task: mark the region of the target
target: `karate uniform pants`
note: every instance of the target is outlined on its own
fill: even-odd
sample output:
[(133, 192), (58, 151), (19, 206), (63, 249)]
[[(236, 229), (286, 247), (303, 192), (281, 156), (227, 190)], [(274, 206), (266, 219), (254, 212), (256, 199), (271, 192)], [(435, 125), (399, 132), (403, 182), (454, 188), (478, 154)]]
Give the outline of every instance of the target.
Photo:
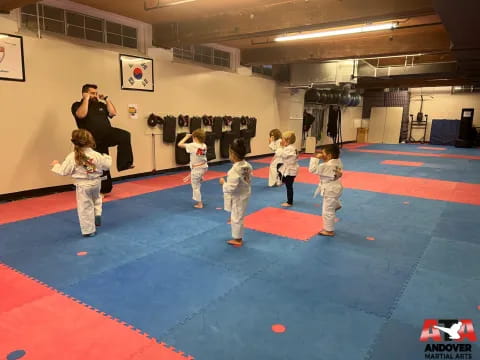
[(239, 195), (224, 194), (224, 200), (225, 204), (224, 205), (225, 210), (231, 213), (231, 221), (232, 239), (243, 239), (244, 233), (244, 218), (248, 204), (250, 196), (250, 194), (237, 196)]
[(270, 163), (269, 173), (268, 186), (271, 187), (276, 185), (279, 186), (283, 183), (282, 182), (278, 172), (278, 168), (282, 165), (276, 161), (272, 161), (271, 165)]
[(324, 230), (329, 231), (334, 231), (335, 227), (336, 209), (340, 207), (341, 205), (339, 198), (340, 198), (340, 195), (335, 197), (328, 196), (324, 196), (323, 199), (322, 211), (323, 225)]
[(201, 184), (203, 180), (203, 176), (204, 176), (208, 169), (207, 167), (198, 167), (196, 168), (192, 168), (190, 177), (193, 193), (192, 197), (194, 201), (200, 202), (202, 201), (201, 190)]
[(93, 233), (96, 231), (95, 220), (95, 216), (102, 216), (102, 198), (100, 194), (100, 180), (96, 185), (77, 185), (76, 190), (77, 210), (82, 234), (85, 235)]

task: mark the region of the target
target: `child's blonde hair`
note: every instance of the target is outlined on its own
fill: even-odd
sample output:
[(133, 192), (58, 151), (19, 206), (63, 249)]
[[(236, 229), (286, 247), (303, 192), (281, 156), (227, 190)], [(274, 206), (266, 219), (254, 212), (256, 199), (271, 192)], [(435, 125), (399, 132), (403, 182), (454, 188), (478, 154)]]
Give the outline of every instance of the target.
[(295, 143), (296, 141), (296, 136), (294, 131), (284, 131), (282, 135), (283, 139), (285, 139), (288, 143), (290, 145)]
[(206, 135), (204, 130), (202, 129), (197, 129), (193, 131), (192, 136), (192, 137), (197, 138), (200, 143), (205, 143)]

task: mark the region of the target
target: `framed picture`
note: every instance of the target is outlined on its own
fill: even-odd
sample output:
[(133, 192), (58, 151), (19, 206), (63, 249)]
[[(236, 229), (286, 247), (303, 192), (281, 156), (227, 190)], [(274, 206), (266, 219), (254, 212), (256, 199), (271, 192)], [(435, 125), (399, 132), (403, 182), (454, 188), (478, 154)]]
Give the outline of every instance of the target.
[(119, 57), (120, 61), (121, 81), (121, 89), (123, 90), (154, 91), (153, 59), (137, 57), (128, 55), (120, 54)]
[(20, 36), (8, 34), (0, 33), (0, 80), (21, 81), (25, 81), (24, 57), (23, 44), (23, 38)]

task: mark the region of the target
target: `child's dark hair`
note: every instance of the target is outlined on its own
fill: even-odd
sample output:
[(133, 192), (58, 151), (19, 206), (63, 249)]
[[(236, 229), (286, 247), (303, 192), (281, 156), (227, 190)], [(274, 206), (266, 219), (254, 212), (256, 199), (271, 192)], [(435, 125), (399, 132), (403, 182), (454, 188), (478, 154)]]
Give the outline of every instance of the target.
[(338, 159), (340, 156), (340, 150), (338, 145), (336, 144), (328, 144), (330, 145), (326, 145), (323, 149), (324, 150), (326, 154), (328, 154), (332, 156), (332, 159)]
[(282, 138), (282, 134), (280, 130), (278, 129), (274, 129), (270, 131), (269, 135), (270, 137), (274, 137), (274, 139), (275, 141)]
[(246, 147), (245, 142), (243, 138), (238, 138), (233, 141), (233, 142), (230, 147), (230, 149), (239, 160), (244, 160), (244, 159), (246, 155)]
[(95, 142), (93, 137), (91, 133), (84, 129), (77, 129), (72, 132), (71, 141), (74, 145), (75, 161), (77, 165), (84, 166), (88, 166), (88, 157), (84, 153), (82, 149), (86, 147), (95, 148)]

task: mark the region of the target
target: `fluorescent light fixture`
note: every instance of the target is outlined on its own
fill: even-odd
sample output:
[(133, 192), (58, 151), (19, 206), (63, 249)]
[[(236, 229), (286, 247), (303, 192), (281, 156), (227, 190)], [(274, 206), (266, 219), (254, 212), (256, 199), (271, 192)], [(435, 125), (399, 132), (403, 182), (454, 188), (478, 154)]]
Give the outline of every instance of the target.
[(183, 4), (197, 1), (195, 0), (177, 0), (179, 1), (175, 1), (170, 3), (165, 4), (165, 6), (174, 6)]
[(4, 34), (0, 34), (0, 39), (8, 38), (9, 36)]
[(377, 31), (394, 29), (399, 25), (396, 23), (384, 23), (386, 24), (370, 25), (362, 26), (358, 27), (318, 32), (302, 34), (286, 36), (283, 36), (275, 38), (275, 41), (279, 42), (310, 39), (328, 37), (360, 33)]

